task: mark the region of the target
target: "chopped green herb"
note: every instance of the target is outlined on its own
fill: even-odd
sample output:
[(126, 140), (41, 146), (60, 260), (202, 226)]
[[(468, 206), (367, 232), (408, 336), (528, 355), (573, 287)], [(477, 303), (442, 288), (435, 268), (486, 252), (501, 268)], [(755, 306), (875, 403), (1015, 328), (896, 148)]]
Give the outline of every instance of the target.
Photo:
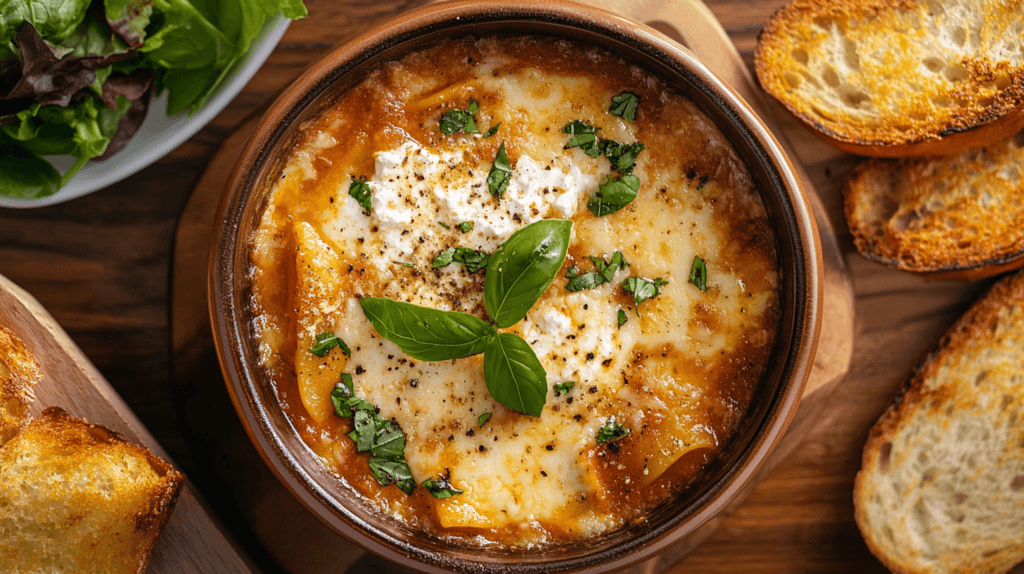
[(624, 310), (619, 309), (617, 313), (618, 328), (621, 328), (628, 320), (628, 316)]
[(353, 429), (347, 436), (356, 443), (357, 452), (370, 452), (369, 467), (381, 486), (395, 483), (405, 494), (411, 494), (415, 486), (411, 471), (404, 457), (405, 436), (400, 427), (394, 423), (377, 415), (374, 407), (366, 401), (354, 396), (353, 383), (351, 375), (343, 372), (341, 380), (332, 391), (331, 396), (336, 416), (353, 419)]
[(632, 294), (636, 305), (636, 314), (640, 317), (639, 308), (639, 304), (643, 301), (660, 295), (660, 288), (668, 283), (659, 277), (652, 281), (638, 277), (631, 277), (622, 282), (621, 286), (624, 291)]
[(353, 179), (350, 185), (348, 194), (356, 200), (359, 205), (363, 208), (366, 213), (370, 213), (372, 204), (371, 199), (371, 190), (369, 185), (365, 181)]
[(608, 418), (604, 424), (599, 430), (597, 436), (597, 442), (602, 443), (609, 442), (613, 443), (631, 435), (631, 430), (616, 422), (614, 415)]
[(499, 127), (501, 124), (501, 122), (498, 123), (493, 126), (485, 133), (483, 135), (484, 138), (488, 138), (494, 135), (498, 132)]
[(450, 481), (450, 476), (446, 475), (438, 475), (437, 478), (427, 478), (422, 484), (435, 498), (444, 499), (463, 493), (461, 490), (454, 488)]
[(482, 428), (491, 417), (493, 413), (491, 412), (486, 412), (478, 417), (478, 425)]
[(600, 155), (601, 151), (598, 145), (598, 140), (596, 133), (601, 128), (591, 126), (580, 120), (576, 120), (563, 127), (563, 131), (571, 136), (563, 149), (569, 149), (573, 147), (578, 147), (585, 152), (588, 156), (596, 158)]
[[(574, 267), (568, 270), (566, 276), (569, 280), (566, 286), (566, 290), (574, 292), (594, 288), (611, 280), (619, 269), (627, 265), (620, 251), (616, 251), (613, 255), (610, 262), (606, 262), (601, 258), (591, 256), (588, 258), (598, 271), (596, 272), (581, 273)], [(575, 273), (570, 276), (569, 272), (575, 269)]]
[(393, 483), (407, 495), (412, 494), (415, 488), (415, 481), (412, 475), (410, 467), (404, 459), (400, 460), (393, 460), (386, 457), (380, 457), (372, 456), (369, 460), (369, 467), (380, 485), (384, 486)]
[(601, 150), (611, 163), (612, 167), (618, 172), (626, 175), (630, 174), (635, 166), (637, 155), (647, 147), (643, 143), (621, 144), (612, 140), (601, 140), (599, 146)]
[(324, 332), (317, 335), (315, 344), (309, 348), (310, 352), (319, 357), (323, 357), (327, 355), (330, 350), (335, 347), (340, 347), (342, 351), (345, 355), (351, 355), (351, 351), (342, 339), (338, 338), (334, 333), (328, 332)]
[(707, 269), (705, 261), (699, 256), (695, 256), (691, 268), (689, 276), (689, 282), (694, 285), (704, 293), (707, 289)]
[(475, 123), (474, 117), (477, 112), (479, 107), (476, 101), (472, 101), (466, 110), (449, 110), (444, 113), (439, 123), (440, 131), (446, 135), (453, 135), (462, 129), (465, 133), (476, 134), (481, 133)]
[(572, 266), (567, 269), (566, 273), (566, 277), (570, 279), (580, 275), (581, 271), (575, 266)]
[(456, 262), (461, 263), (468, 272), (475, 273), (486, 268), (489, 260), (490, 254), (484, 251), (479, 251), (464, 247), (450, 248), (441, 252), (432, 262), (432, 268), (441, 268)]
[(575, 385), (575, 381), (566, 381), (566, 382), (555, 384), (553, 387), (556, 397), (562, 394), (568, 394), (572, 389)]
[(601, 217), (618, 211), (634, 200), (637, 196), (639, 189), (639, 179), (633, 175), (624, 175), (615, 179), (606, 179), (600, 186), (598, 191), (591, 195), (588, 201), (587, 208), (596, 216)]
[(612, 115), (620, 117), (631, 121), (635, 119), (639, 100), (637, 95), (629, 92), (622, 92), (621, 94), (612, 97), (609, 111)]
[(439, 225), (447, 230), (450, 230), (451, 228), (450, 226), (442, 222), (438, 222)]
[(413, 265), (411, 262), (404, 262), (398, 261), (400, 262), (395, 262), (403, 266), (410, 267), (410, 268), (414, 266)]
[(511, 178), (511, 169), (509, 165), (504, 140), (500, 146), (488, 175), (487, 182), (490, 193), (501, 198), (507, 188)]
[(465, 233), (471, 231), (474, 227), (474, 221), (467, 221), (462, 223), (457, 226), (459, 230)]

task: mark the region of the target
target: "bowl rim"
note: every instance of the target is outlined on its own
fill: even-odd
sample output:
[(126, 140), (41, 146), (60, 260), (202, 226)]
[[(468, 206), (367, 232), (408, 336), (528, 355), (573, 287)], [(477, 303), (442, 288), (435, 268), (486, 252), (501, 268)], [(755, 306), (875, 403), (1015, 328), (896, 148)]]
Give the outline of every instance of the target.
[[(821, 327), (823, 268), (820, 240), (810, 204), (793, 167), (776, 139), (740, 96), (710, 72), (696, 56), (663, 35), (640, 24), (604, 10), (568, 2), (551, 3), (538, 0), (493, 1), (461, 0), (422, 7), (388, 20), (335, 49), (307, 69), (267, 110), (242, 150), (229, 178), (215, 221), (224, 223), (215, 228), (209, 262), (209, 308), (216, 350), (232, 401), (252, 444), (279, 480), (307, 509), (329, 527), (365, 549), (402, 566), (426, 572), (447, 572), (453, 564), (422, 554), (351, 516), (338, 515), (325, 502), (332, 497), (293, 461), (260, 404), (247, 377), (253, 366), (247, 363), (239, 349), (241, 335), (236, 314), (245, 304), (237, 300), (234, 285), (238, 248), (238, 232), (243, 213), (256, 186), (256, 171), (295, 118), (336, 80), (372, 57), (429, 32), (481, 23), (510, 21), (551, 23), (580, 28), (623, 42), (632, 42), (642, 51), (699, 84), (715, 99), (721, 111), (750, 134), (777, 188), (785, 191), (787, 235), (792, 234), (800, 281), (796, 282), (795, 326), (779, 387), (759, 429), (732, 467), (693, 504), (699, 507), (679, 519), (662, 525), (658, 531), (635, 544), (526, 571), (606, 571), (620, 569), (654, 556), (707, 524), (744, 490), (780, 440), (794, 416), (811, 369)], [(478, 571), (493, 571), (485, 565)]]

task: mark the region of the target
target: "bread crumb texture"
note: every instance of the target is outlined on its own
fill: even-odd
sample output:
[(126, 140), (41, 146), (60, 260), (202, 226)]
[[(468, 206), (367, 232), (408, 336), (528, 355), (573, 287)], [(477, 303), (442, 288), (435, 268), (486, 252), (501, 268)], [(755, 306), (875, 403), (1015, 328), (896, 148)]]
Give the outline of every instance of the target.
[(1024, 2), (1008, 0), (798, 0), (773, 15), (759, 37), (755, 56), (756, 72), (764, 89), (804, 121), (837, 141), (863, 145), (900, 145), (932, 140), (987, 124), (1018, 110), (1024, 105)]
[(41, 379), (42, 374), (38, 363), (17, 335), (4, 326), (0, 326), (0, 446), (10, 440), (25, 422), (28, 408), (34, 401), (34, 386)]
[(908, 271), (929, 272), (965, 269), (1003, 263), (1024, 257), (1024, 133), (994, 145), (940, 158), (903, 160), (869, 160), (856, 167), (844, 184), (845, 209), (850, 230), (859, 251), (868, 258)]
[(1017, 273), (1001, 281), (949, 330), (936, 350), (923, 361), (870, 432), (854, 491), (855, 519), (871, 551), (893, 572), (932, 573), (957, 572), (965, 573), (1004, 572), (1024, 558), (1024, 273)]
[(170, 512), (184, 477), (148, 450), (128, 443), (117, 433), (72, 417), (60, 408), (53, 407), (31, 422), (0, 450), (0, 570), (6, 574), (49, 573), (144, 573), (157, 537)]

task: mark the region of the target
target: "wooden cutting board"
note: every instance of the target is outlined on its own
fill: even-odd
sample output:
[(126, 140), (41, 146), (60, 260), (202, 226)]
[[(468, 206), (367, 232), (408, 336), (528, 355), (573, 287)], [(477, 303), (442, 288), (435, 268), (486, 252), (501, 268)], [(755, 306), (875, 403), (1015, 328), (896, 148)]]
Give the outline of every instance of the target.
[[(210, 359), (212, 341), (207, 318), (206, 271), (214, 215), (227, 177), (240, 150), (258, 120), (259, 113), (240, 126), (223, 144), (211, 161), (186, 206), (177, 229), (171, 292), (173, 361), (178, 377), (191, 378), (190, 387), (201, 393), (211, 385), (224, 385)], [(268, 474), (260, 459), (246, 448), (244, 434), (220, 420), (207, 431), (232, 435), (230, 452), (219, 451), (216, 455), (235, 459), (224, 466), (234, 482), (247, 492), (246, 503), (238, 505), (242, 516), (273, 560), (290, 572), (303, 573), (338, 571), (351, 564), (349, 572), (358, 573), (374, 569), (382, 573), (401, 571), (372, 556), (367, 555), (330, 530), (302, 508), (281, 485)], [(746, 491), (796, 447), (827, 406), (833, 391), (846, 373), (852, 356), (854, 327), (853, 291), (829, 218), (801, 165), (795, 164), (815, 211), (816, 221), (821, 232), (825, 274), (823, 330), (816, 359), (801, 406), (787, 434), (756, 481)], [(621, 15), (642, 21), (696, 52), (714, 72), (750, 103), (777, 135), (781, 134), (764, 110), (757, 91), (733, 45), (710, 11), (697, 0), (679, 0), (648, 3), (636, 0), (615, 3), (611, 10)], [(724, 515), (703, 529), (700, 536), (634, 569), (638, 573), (664, 572), (719, 525)], [(592, 5), (609, 8), (602, 0), (587, 0)]]
[[(46, 310), (30, 295), (0, 274), (0, 323), (15, 332), (40, 364), (43, 377), (35, 388), (36, 400), (29, 410), (33, 417), (38, 416), (46, 407), (59, 406), (75, 416), (121, 433), (127, 440), (147, 447), (158, 456), (170, 462), (168, 455)], [(186, 481), (171, 515), (155, 547), (148, 569), (148, 573), (185, 574), (211, 573), (240, 574), (260, 571), (233, 542), (232, 538), (213, 515), (191, 482)]]

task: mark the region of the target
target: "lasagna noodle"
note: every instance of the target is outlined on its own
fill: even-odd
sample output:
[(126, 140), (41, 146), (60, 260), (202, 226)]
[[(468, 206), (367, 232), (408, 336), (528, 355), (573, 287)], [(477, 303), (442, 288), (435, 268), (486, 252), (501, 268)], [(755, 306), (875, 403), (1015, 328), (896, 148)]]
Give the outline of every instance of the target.
[(308, 351), (316, 342), (317, 335), (321, 333), (333, 333), (343, 302), (350, 294), (343, 284), (346, 276), (341, 274), (342, 262), (332, 248), (324, 243), (309, 223), (301, 222), (294, 226), (297, 249), (295, 265), (297, 281), (295, 296), (297, 346), (295, 350), (295, 362), (300, 398), (304, 407), (312, 419), (320, 424), (333, 415), (333, 405), (330, 394), (348, 363), (348, 357), (338, 348), (331, 349), (323, 358)]

